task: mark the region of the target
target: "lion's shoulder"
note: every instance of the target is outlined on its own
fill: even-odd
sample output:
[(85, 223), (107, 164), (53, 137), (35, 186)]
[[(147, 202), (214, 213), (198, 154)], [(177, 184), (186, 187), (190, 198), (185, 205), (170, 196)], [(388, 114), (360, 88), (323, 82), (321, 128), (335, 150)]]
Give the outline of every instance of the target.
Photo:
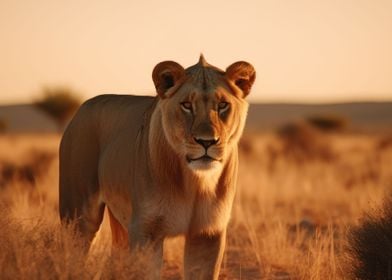
[(141, 122), (144, 114), (148, 109), (153, 107), (157, 98), (150, 96), (122, 95), (108, 94), (100, 95), (92, 98), (83, 103), (75, 118), (84, 120), (91, 119), (96, 122), (99, 122), (101, 125), (106, 123), (109, 125), (122, 124), (120, 123), (130, 122), (134, 123)]

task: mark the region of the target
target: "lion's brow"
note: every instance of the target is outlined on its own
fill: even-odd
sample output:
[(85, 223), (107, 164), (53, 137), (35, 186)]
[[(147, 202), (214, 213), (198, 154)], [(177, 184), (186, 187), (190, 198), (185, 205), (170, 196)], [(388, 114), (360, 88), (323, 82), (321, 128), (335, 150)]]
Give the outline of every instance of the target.
[(202, 91), (206, 92), (211, 88), (217, 85), (219, 79), (221, 78), (223, 71), (211, 65), (210, 65), (204, 61), (199, 62), (199, 63), (188, 68), (186, 71), (195, 87), (199, 87)]

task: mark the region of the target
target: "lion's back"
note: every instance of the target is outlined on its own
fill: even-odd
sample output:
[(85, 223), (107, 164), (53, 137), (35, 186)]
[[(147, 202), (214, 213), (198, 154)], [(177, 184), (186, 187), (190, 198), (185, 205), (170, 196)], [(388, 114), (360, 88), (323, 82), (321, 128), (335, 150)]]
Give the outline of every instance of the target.
[(125, 130), (129, 131), (133, 129), (137, 130), (142, 123), (145, 114), (148, 109), (153, 106), (156, 99), (155, 97), (147, 96), (119, 95), (108, 94), (104, 95), (100, 95), (90, 99), (83, 103), (64, 133), (63, 137), (63, 141), (68, 138), (79, 138), (78, 141), (81, 140), (80, 137), (89, 137), (89, 141), (99, 140), (101, 147), (105, 145), (104, 141), (109, 141), (110, 138)]

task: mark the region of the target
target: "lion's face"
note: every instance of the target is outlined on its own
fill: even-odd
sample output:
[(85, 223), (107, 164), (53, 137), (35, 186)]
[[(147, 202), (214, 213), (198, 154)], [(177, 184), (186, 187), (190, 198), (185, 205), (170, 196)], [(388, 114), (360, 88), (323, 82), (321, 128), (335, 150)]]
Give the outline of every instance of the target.
[(247, 111), (247, 103), (243, 100), (237, 98), (228, 92), (229, 89), (224, 87), (218, 87), (208, 91), (192, 88), (188, 85), (184, 85), (176, 94), (162, 101), (162, 121), (166, 138), (177, 153), (186, 161), (190, 168), (197, 170), (205, 170), (219, 167), (225, 160), (226, 152), (228, 147), (236, 143), (242, 130)]
[[(153, 77), (159, 94), (162, 98), (159, 103), (162, 117), (162, 123), (166, 138), (171, 146), (185, 163), (193, 170), (199, 171), (216, 169), (222, 167), (232, 147), (237, 144), (245, 123), (248, 105), (244, 98), (248, 93), (254, 80), (255, 73), (253, 67), (246, 63), (240, 62), (229, 67), (226, 73), (207, 64), (202, 57), (198, 64), (185, 70), (172, 62), (162, 62), (170, 65), (159, 72), (160, 76), (154, 78), (160, 63), (154, 70)], [(233, 70), (237, 71), (234, 80), (231, 75)], [(163, 82), (165, 85), (164, 90), (160, 92)], [(242, 72), (238, 69), (242, 64)], [(173, 68), (181, 73), (174, 72)], [(244, 75), (250, 73), (252, 75)]]

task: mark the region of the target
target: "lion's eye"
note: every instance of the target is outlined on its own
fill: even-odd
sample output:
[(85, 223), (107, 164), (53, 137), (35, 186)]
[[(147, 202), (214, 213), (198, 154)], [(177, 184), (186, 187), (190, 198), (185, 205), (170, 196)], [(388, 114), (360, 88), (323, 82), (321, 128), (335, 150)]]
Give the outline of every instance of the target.
[(227, 102), (220, 102), (218, 105), (218, 109), (220, 113), (224, 112), (225, 111), (229, 108), (229, 103)]
[(181, 105), (182, 109), (187, 112), (190, 112), (192, 109), (192, 103), (190, 102), (182, 102)]

